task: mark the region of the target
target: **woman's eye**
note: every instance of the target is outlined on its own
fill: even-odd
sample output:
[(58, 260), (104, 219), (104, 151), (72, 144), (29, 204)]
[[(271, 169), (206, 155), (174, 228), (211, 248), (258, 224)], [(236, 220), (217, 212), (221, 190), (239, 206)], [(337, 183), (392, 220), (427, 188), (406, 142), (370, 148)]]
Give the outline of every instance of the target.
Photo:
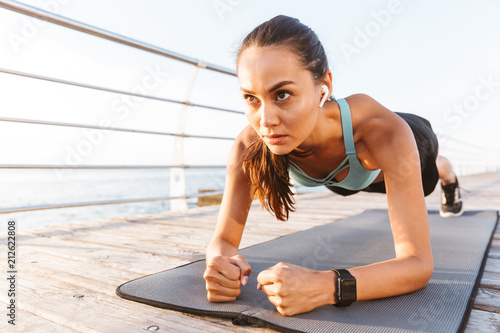
[(282, 92), (278, 92), (277, 95), (277, 100), (282, 101), (283, 101), (287, 99), (288, 99), (291, 94), (289, 92), (283, 91)]
[(252, 104), (257, 102), (257, 99), (253, 96), (249, 95), (245, 95), (244, 98), (247, 102)]

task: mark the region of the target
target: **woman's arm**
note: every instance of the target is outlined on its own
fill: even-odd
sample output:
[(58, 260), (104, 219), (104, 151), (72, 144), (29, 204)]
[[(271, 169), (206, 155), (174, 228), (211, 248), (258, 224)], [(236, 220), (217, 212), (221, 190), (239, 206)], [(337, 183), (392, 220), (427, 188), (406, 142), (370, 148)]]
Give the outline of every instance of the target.
[(231, 150), (228, 162), (224, 194), (221, 205), (213, 238), (207, 250), (207, 258), (217, 255), (233, 255), (237, 254), (239, 246), (252, 200), (250, 178), (243, 172), (241, 158), (248, 145), (249, 138), (254, 130), (248, 125), (242, 132), (235, 141)]
[(252, 270), (243, 256), (238, 255), (238, 249), (252, 200), (250, 180), (242, 171), (241, 158), (254, 132), (249, 125), (238, 137), (232, 147), (227, 167), (226, 184), (214, 235), (207, 248), (206, 256), (207, 262), (207, 268), (204, 275), (209, 300), (217, 302), (234, 300), (239, 295), (241, 284), (245, 285)]
[[(356, 95), (347, 99), (353, 113), (353, 124), (361, 122), (355, 129), (355, 139), (358, 158), (367, 169), (382, 169), (386, 185), (389, 214), (397, 258), (360, 267), (348, 268), (357, 281), (357, 300), (363, 300), (381, 298), (412, 292), (424, 287), (432, 275), (433, 264), (429, 233), (428, 219), (421, 179), (419, 155), (411, 129), (402, 119), (366, 95)], [(315, 271), (292, 265), (280, 263), (259, 274), (258, 281), (270, 300), (283, 315), (292, 315), (309, 311), (316, 307), (334, 302), (333, 295), (336, 291), (333, 281), (335, 273), (331, 271)]]
[(361, 159), (367, 159), (383, 171), (387, 194), (388, 210), (394, 242), (396, 255), (394, 259), (366, 266), (353, 268), (349, 270), (357, 279), (358, 300), (362, 300), (386, 297), (408, 293), (423, 288), (431, 277), (433, 270), (433, 263), (429, 232), (429, 224), (422, 184), (419, 154), (412, 131), (405, 121), (366, 95), (356, 95), (353, 102), (353, 107), (363, 110), (369, 110), (370, 114), (374, 115), (374, 120), (368, 122), (366, 127), (360, 129), (362, 138), (361, 146), (365, 144), (366, 152), (361, 154)]

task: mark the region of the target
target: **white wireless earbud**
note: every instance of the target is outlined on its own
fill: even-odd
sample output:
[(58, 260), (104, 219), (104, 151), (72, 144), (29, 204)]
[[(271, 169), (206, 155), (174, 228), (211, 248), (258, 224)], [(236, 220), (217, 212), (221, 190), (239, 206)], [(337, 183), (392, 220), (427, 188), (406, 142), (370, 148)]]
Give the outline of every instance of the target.
[(322, 91), (324, 95), (323, 96), (321, 101), (319, 105), (320, 108), (322, 108), (324, 104), (329, 97), (329, 90), (327, 86), (326, 85), (322, 85)]

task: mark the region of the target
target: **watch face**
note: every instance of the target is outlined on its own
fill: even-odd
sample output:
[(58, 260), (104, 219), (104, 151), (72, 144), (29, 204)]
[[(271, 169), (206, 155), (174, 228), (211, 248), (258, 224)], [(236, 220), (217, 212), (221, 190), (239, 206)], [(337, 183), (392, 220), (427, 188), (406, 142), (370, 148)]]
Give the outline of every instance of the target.
[(352, 302), (356, 301), (356, 281), (355, 279), (347, 278), (343, 278), (338, 280), (340, 285), (339, 288), (341, 292), (340, 293), (341, 297), (340, 301), (343, 302)]

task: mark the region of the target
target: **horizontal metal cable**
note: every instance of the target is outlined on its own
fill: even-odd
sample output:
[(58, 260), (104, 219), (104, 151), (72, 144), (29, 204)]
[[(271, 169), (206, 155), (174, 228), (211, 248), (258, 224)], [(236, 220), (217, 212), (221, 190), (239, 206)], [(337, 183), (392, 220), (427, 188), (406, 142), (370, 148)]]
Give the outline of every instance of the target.
[(0, 209), (0, 214), (1, 214), (32, 211), (65, 208), (80, 207), (102, 205), (115, 204), (136, 203), (141, 202), (164, 201), (172, 200), (177, 199), (187, 199), (203, 197), (214, 195), (223, 194), (223, 191), (215, 191), (213, 192), (206, 192), (202, 194), (196, 195), (191, 195), (174, 197), (152, 198), (135, 199), (131, 199), (108, 201), (80, 202), (82, 203), (71, 203), (55, 205), (48, 205), (30, 206), (7, 208)]
[(447, 155), (449, 153), (453, 153), (456, 155), (460, 155), (466, 157), (483, 158), (490, 157), (495, 155), (497, 155), (492, 152), (467, 151), (464, 151), (464, 147), (443, 146), (443, 145), (438, 148), (443, 152), (443, 156), (445, 151)]
[(115, 42), (162, 56), (194, 65), (201, 68), (205, 68), (214, 71), (234, 76), (236, 76), (235, 70), (202, 61), (202, 60), (190, 57), (150, 44), (146, 43), (124, 36), (102, 29), (59, 15), (22, 3), (16, 1), (0, 0), (0, 7), (29, 16), (62, 26), (68, 28)]
[(176, 100), (154, 96), (114, 89), (82, 83), (44, 76), (18, 71), (8, 69), (0, 67), (0, 72), (8, 74), (53, 82), (63, 84), (81, 87), (91, 89), (108, 92), (132, 96), (155, 100), (172, 103), (186, 105), (192, 107), (197, 107), (209, 109), (218, 111), (234, 113), (239, 114), (244, 114), (244, 112), (235, 110), (211, 106)]
[(444, 142), (439, 145), (439, 149), (442, 149), (458, 151), (464, 154), (469, 155), (469, 154), (476, 155), (480, 155), (491, 154), (495, 152), (493, 150), (485, 149), (481, 150), (477, 148), (466, 145), (465, 145), (451, 141), (447, 142)]
[(468, 148), (490, 152), (500, 154), (500, 150), (496, 150), (489, 148), (484, 147), (477, 145), (464, 141), (463, 141), (447, 135), (441, 135), (441, 136), (437, 138), (441, 138), (446, 139), (465, 146)]
[(56, 122), (36, 120), (23, 119), (3, 117), (0, 117), (0, 121), (13, 122), (44, 125), (61, 126), (83, 128), (95, 129), (111, 131), (116, 131), (137, 133), (159, 135), (163, 135), (181, 137), (188, 138), (203, 139), (226, 140), (233, 140), (236, 138), (226, 137), (205, 136), (199, 135), (182, 134), (165, 132), (150, 131), (130, 129), (123, 128), (109, 127), (102, 127), (90, 125), (67, 123)]
[(190, 169), (224, 169), (227, 167), (224, 165), (32, 165), (10, 164), (0, 164), (0, 169), (169, 169), (173, 168)]

